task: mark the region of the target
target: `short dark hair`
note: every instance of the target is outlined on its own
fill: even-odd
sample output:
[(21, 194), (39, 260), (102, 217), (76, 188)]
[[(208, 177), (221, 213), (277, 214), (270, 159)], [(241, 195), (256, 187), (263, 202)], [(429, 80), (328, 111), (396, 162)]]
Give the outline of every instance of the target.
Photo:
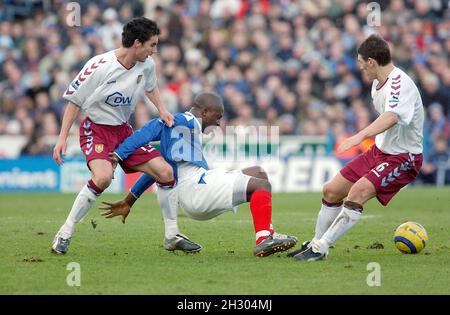
[(123, 47), (127, 47), (127, 48), (131, 47), (134, 43), (136, 39), (143, 43), (149, 40), (152, 36), (156, 36), (160, 34), (160, 30), (155, 22), (147, 18), (143, 17), (139, 17), (133, 19), (126, 24), (123, 28), (122, 37), (122, 43)]
[(371, 58), (377, 61), (380, 66), (384, 66), (391, 62), (391, 56), (388, 44), (385, 40), (378, 35), (374, 34), (366, 39), (359, 47), (357, 53), (366, 61)]
[(194, 99), (192, 107), (194, 107), (200, 109), (206, 108), (211, 109), (223, 110), (223, 105), (222, 98), (217, 94), (213, 92), (205, 92), (196, 96)]

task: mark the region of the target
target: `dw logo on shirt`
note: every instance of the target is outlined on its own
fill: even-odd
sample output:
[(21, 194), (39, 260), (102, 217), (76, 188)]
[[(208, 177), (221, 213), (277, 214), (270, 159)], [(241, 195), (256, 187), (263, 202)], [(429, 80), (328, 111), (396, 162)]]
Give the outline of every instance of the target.
[(122, 106), (130, 106), (132, 101), (132, 96), (128, 97), (123, 96), (123, 94), (119, 92), (115, 92), (112, 94), (108, 95), (105, 101), (105, 103), (113, 107)]

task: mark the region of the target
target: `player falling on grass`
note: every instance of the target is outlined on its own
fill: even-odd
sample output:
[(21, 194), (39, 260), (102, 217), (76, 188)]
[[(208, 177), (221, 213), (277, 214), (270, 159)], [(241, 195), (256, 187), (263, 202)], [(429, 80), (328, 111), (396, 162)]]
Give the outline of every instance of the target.
[(315, 261), (325, 258), (328, 252), (329, 247), (348, 231), (353, 225), (357, 223), (363, 211), (363, 205), (369, 200), (376, 197), (381, 204), (385, 206), (401, 188), (412, 182), (416, 178), (422, 164), (422, 148), (424, 113), (422, 102), (418, 89), (410, 77), (404, 72), (392, 64), (388, 43), (376, 35), (371, 35), (360, 46), (358, 50), (358, 61), (360, 69), (373, 81), (371, 93), (375, 109), (380, 115), (373, 123), (342, 143), (337, 151), (343, 152), (359, 144), (366, 138), (375, 136), (375, 143), (368, 152), (360, 155), (344, 166), (332, 180), (324, 185), (323, 192), (322, 206), (318, 215), (314, 238), (309, 242), (304, 242), (301, 249), (292, 252), (287, 255), (297, 260)]
[[(63, 163), (61, 156), (66, 150), (66, 139), (70, 128), (81, 109), (87, 114), (87, 118), (83, 120), (80, 126), (80, 145), (92, 177), (79, 193), (74, 202), (68, 217), (56, 235), (52, 247), (52, 252), (62, 254), (66, 253), (76, 224), (84, 217), (98, 196), (110, 185), (113, 175), (113, 168), (108, 153), (112, 151), (127, 137), (132, 133), (132, 128), (127, 122), (135, 107), (136, 101), (143, 89), (146, 95), (158, 108), (161, 118), (170, 126), (173, 122), (173, 117), (166, 109), (160, 98), (155, 71), (155, 65), (151, 55), (157, 52), (159, 29), (155, 23), (147, 18), (142, 17), (133, 19), (124, 26), (122, 36), (122, 47), (94, 57), (87, 63), (65, 92), (63, 97), (69, 102), (65, 111), (59, 138), (53, 152), (54, 160), (59, 164)], [(138, 147), (128, 155), (127, 159), (120, 163), (126, 173), (138, 171), (150, 173), (162, 185), (174, 185), (172, 168), (160, 155), (158, 151), (150, 146)]]
[[(214, 169), (210, 170), (202, 152), (201, 137), (206, 128), (218, 126), (224, 110), (221, 98), (213, 93), (202, 93), (195, 98), (192, 107), (189, 112), (179, 113), (174, 116), (174, 126), (170, 128), (160, 120), (154, 119), (150, 121), (128, 138), (114, 151), (113, 155), (120, 160), (126, 159), (135, 149), (152, 141), (160, 140), (161, 153), (173, 168), (178, 184), (173, 188), (163, 188), (157, 190), (158, 201), (163, 211), (165, 230), (164, 246), (168, 250), (182, 250), (188, 252), (200, 251), (202, 247), (180, 234), (177, 222), (178, 203), (190, 217), (197, 220), (209, 220), (229, 210), (236, 211), (236, 206), (249, 201), (256, 237), (256, 245), (254, 249), (254, 256), (266, 256), (289, 249), (296, 244), (297, 238), (274, 232), (271, 222), (272, 207), (271, 196), (271, 187), (266, 174), (260, 167), (252, 167), (241, 170), (229, 171), (222, 169)], [(143, 174), (132, 188), (130, 193), (121, 201), (113, 203), (105, 203), (103, 216), (111, 217), (122, 215), (124, 222), (133, 204), (143, 191), (154, 182), (147, 174)]]

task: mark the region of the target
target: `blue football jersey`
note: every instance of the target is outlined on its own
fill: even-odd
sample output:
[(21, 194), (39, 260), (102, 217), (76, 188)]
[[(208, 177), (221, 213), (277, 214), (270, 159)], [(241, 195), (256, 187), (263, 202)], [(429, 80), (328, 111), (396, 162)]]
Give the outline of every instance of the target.
[(177, 162), (188, 162), (208, 170), (209, 168), (203, 154), (201, 137), (202, 135), (202, 129), (200, 124), (196, 117), (190, 112), (184, 113), (178, 113), (174, 115), (174, 122), (173, 126), (169, 128), (161, 119), (152, 119), (126, 139), (114, 152), (122, 159), (125, 159), (138, 148), (152, 141), (160, 141), (160, 152), (167, 162), (173, 167), (175, 179), (178, 178)]

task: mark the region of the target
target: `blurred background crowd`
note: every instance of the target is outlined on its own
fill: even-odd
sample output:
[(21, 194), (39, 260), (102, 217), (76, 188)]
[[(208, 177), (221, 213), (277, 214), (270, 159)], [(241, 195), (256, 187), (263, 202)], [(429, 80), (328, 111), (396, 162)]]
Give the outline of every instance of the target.
[[(450, 13), (449, 0), (391, 0), (377, 1), (381, 10), (381, 26), (368, 26), (368, 1), (344, 0), (177, 0), (127, 1), (119, 0), (77, 1), (81, 9), (80, 26), (68, 25), (70, 11), (65, 0), (41, 1), (5, 0), (0, 3), (0, 135), (25, 135), (28, 140), (21, 154), (49, 154), (53, 148), (42, 139), (58, 135), (65, 103), (61, 96), (86, 61), (93, 56), (120, 47), (122, 27), (131, 18), (143, 15), (157, 21), (161, 31), (158, 53), (154, 58), (157, 64), (159, 85), (166, 105), (171, 112), (187, 110), (199, 91), (213, 90), (223, 96), (225, 103), (224, 125), (279, 125), (281, 135), (323, 136), (327, 139), (331, 154), (339, 142), (366, 126), (376, 117), (370, 98), (371, 83), (361, 76), (356, 63), (357, 46), (371, 33), (377, 32), (390, 42), (395, 64), (409, 74), (419, 87), (427, 116), (425, 127), (425, 162), (420, 180), (434, 183), (437, 164), (449, 160), (450, 120)], [(136, 129), (156, 114), (142, 97), (139, 101), (131, 123)], [(347, 161), (371, 145), (373, 141), (369, 141), (338, 157)], [(78, 119), (71, 131), (74, 136), (78, 133)]]

